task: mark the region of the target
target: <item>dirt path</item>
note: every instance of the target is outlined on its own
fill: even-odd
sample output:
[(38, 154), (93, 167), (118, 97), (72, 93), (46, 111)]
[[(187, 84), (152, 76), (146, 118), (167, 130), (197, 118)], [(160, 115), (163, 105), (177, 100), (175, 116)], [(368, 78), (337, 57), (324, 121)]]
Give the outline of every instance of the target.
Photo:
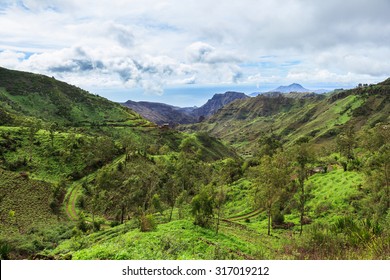
[[(97, 171), (95, 172), (90, 174), (75, 182), (71, 185), (70, 190), (66, 197), (64, 201), (65, 207), (65, 211), (68, 217), (71, 221), (77, 221), (78, 219), (78, 213), (76, 205), (77, 199), (81, 193), (82, 187), (83, 182), (90, 182), (94, 179), (95, 179)], [(107, 165), (111, 166), (115, 166), (116, 165), (125, 158), (125, 155), (122, 155), (113, 160), (112, 162)]]

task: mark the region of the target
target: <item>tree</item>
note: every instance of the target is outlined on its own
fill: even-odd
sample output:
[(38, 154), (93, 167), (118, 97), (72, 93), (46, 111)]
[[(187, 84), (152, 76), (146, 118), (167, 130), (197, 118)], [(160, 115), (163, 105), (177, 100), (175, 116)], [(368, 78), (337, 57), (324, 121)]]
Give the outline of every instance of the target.
[(259, 147), (259, 153), (260, 157), (267, 155), (271, 157), (277, 152), (277, 150), (282, 148), (282, 144), (279, 137), (272, 132), (268, 134), (263, 133), (260, 137), (258, 141)]
[[(98, 187), (94, 186), (91, 187), (87, 189), (89, 190), (86, 194), (90, 196), (90, 206), (92, 217), (92, 222), (95, 226), (95, 217), (98, 212), (103, 208), (102, 202), (105, 200), (105, 194), (106, 194), (104, 190), (100, 190)], [(85, 185), (86, 187), (88, 186), (86, 185)]]
[(208, 180), (209, 176), (206, 175), (206, 167), (200, 159), (201, 157), (201, 151), (198, 145), (196, 138), (191, 136), (182, 140), (180, 147), (180, 152), (177, 159), (175, 163), (175, 170), (174, 178), (179, 185), (179, 189), (188, 191), (188, 195), (192, 195), (197, 192), (197, 188), (202, 184), (208, 184)]
[(56, 122), (52, 123), (51, 123), (49, 127), (49, 134), (51, 142), (51, 148), (54, 148), (54, 140), (55, 134), (59, 127), (58, 123)]
[(298, 173), (299, 199), (298, 204), (300, 215), (300, 235), (302, 234), (304, 221), (305, 209), (306, 202), (307, 198), (307, 195), (305, 187), (305, 181), (307, 178), (307, 167), (308, 163), (312, 161), (312, 153), (311, 148), (308, 143), (301, 143), (294, 148), (293, 151), (298, 168), (297, 173)]
[(175, 157), (171, 156), (171, 157), (163, 162), (159, 166), (160, 171), (161, 169), (160, 183), (162, 187), (161, 191), (163, 200), (166, 202), (170, 209), (169, 218), (169, 223), (172, 219), (173, 211), (177, 201), (179, 195), (182, 190), (180, 182), (176, 173), (175, 166)]
[(29, 161), (33, 160), (32, 159), (32, 152), (35, 138), (35, 134), (41, 129), (42, 125), (40, 121), (32, 121), (28, 120), (26, 124), (27, 128), (29, 144)]
[(53, 190), (51, 204), (50, 202), (50, 207), (54, 214), (59, 215), (60, 213), (61, 206), (66, 195), (67, 183), (65, 179), (61, 179), (55, 186)]
[(213, 175), (212, 174), (213, 181), (212, 185), (213, 185), (215, 193), (214, 198), (214, 206), (216, 210), (217, 214), (216, 229), (216, 233), (218, 235), (221, 216), (223, 213), (223, 207), (226, 200), (226, 190), (225, 186), (235, 181), (241, 176), (242, 172), (240, 163), (232, 158), (228, 158), (214, 164)]
[(209, 227), (213, 219), (214, 198), (214, 194), (210, 185), (202, 187), (197, 195), (193, 197), (191, 203), (192, 215), (195, 217), (194, 224), (203, 227)]
[(226, 192), (224, 186), (225, 185), (220, 185), (218, 192), (216, 193), (215, 200), (215, 207), (217, 210), (217, 221), (216, 230), (216, 234), (218, 234), (219, 230), (220, 221), (221, 215), (223, 208), (223, 206), (226, 200)]
[(121, 138), (121, 144), (126, 156), (125, 165), (128, 160), (129, 160), (131, 155), (138, 149), (139, 149), (140, 144), (139, 141), (134, 134), (129, 134)]
[(388, 125), (384, 124), (378, 124), (371, 131), (366, 131), (363, 137), (363, 146), (369, 151), (364, 170), (366, 177), (366, 184), (368, 187), (369, 194), (368, 201), (369, 208), (378, 218), (383, 217), (389, 212), (390, 206), (390, 133)]
[(271, 157), (267, 155), (263, 156), (260, 162), (258, 169), (256, 188), (257, 198), (265, 207), (268, 219), (268, 227), (267, 234), (270, 235), (271, 233), (271, 216), (274, 203), (276, 203), (280, 197), (280, 195), (284, 188), (289, 184), (291, 176), (290, 173), (290, 165), (286, 154), (279, 150)]
[(347, 160), (348, 161), (343, 164), (342, 162), (344, 169), (344, 171), (346, 171), (348, 167), (348, 162), (354, 159), (354, 155), (353, 151), (356, 146), (357, 141), (356, 140), (356, 135), (354, 131), (353, 127), (348, 127), (348, 128), (338, 135), (336, 139), (336, 143), (338, 147), (341, 156), (344, 156)]

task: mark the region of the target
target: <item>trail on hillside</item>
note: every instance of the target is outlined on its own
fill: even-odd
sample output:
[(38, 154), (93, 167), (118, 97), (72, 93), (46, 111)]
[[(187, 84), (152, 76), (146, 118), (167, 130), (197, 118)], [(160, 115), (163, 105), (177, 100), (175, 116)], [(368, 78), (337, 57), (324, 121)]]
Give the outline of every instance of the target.
[[(78, 198), (81, 193), (82, 188), (82, 184), (85, 182), (89, 183), (90, 182), (96, 178), (97, 173), (99, 170), (96, 171), (84, 177), (77, 181), (72, 184), (68, 193), (64, 201), (65, 211), (68, 217), (71, 221), (77, 221), (78, 219), (78, 213), (77, 209), (76, 204)], [(121, 161), (125, 158), (125, 155), (121, 155), (108, 164), (108, 166), (114, 167), (115, 166)]]

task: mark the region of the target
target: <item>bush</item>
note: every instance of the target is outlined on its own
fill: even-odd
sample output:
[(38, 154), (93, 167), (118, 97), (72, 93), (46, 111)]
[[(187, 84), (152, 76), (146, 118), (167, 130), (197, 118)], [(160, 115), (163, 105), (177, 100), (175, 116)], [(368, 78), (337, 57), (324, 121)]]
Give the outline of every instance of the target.
[(9, 255), (11, 251), (11, 247), (8, 243), (8, 242), (1, 240), (0, 243), (0, 260), (7, 260), (11, 257)]
[(81, 231), (85, 233), (86, 232), (90, 229), (90, 225), (86, 223), (85, 217), (83, 213), (81, 213), (80, 215), (79, 213), (79, 218), (77, 224), (77, 228)]
[(140, 229), (142, 232), (146, 232), (151, 231), (155, 229), (156, 229), (156, 223), (153, 215), (149, 214), (150, 215), (145, 215), (143, 214), (140, 218)]
[(116, 220), (112, 221), (111, 220), (110, 225), (111, 227), (115, 227), (121, 224), (120, 223), (120, 222)]
[(6, 165), (7, 169), (9, 169), (11, 171), (17, 171), (17, 170), (22, 168), (27, 167), (27, 161), (26, 157), (18, 157), (16, 160), (7, 162)]
[(278, 211), (272, 215), (272, 224), (275, 225), (281, 225), (283, 224), (285, 219), (283, 214), (279, 211)]
[(93, 223), (93, 230), (96, 231), (100, 231), (101, 227), (101, 226), (103, 223), (103, 221), (101, 220), (95, 220)]
[(85, 199), (84, 195), (82, 195), (78, 197), (76, 201), (76, 204), (78, 208), (85, 209)]

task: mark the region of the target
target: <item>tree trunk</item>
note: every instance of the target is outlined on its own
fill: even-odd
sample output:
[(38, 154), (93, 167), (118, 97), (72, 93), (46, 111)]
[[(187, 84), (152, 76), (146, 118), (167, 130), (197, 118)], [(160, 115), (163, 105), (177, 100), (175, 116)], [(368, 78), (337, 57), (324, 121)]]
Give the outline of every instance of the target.
[(121, 211), (121, 224), (123, 224), (124, 220), (124, 206), (122, 206)]
[(300, 201), (301, 199), (300, 204), (301, 204), (300, 207), (300, 235), (302, 235), (303, 229), (304, 210), (304, 184), (301, 184), (301, 194)]
[(270, 233), (271, 219), (271, 207), (269, 207), (268, 210), (268, 233), (269, 237), (271, 234)]
[(171, 222), (174, 208), (174, 205), (172, 205), (169, 218), (169, 222)]
[(386, 198), (387, 202), (386, 200), (387, 209), (390, 209), (390, 194), (389, 177), (388, 170), (388, 166), (385, 162), (384, 167), (384, 171), (386, 186), (385, 191), (386, 189)]
[(220, 217), (221, 207), (219, 207), (218, 210), (217, 220), (216, 231), (217, 236), (219, 231)]

